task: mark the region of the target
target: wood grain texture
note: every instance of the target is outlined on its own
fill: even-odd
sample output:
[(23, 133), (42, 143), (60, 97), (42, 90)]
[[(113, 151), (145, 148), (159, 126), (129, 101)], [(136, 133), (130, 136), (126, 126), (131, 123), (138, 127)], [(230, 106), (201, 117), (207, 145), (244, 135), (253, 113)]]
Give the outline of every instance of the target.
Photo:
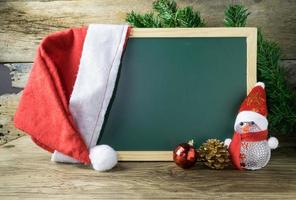
[[(257, 34), (257, 28), (251, 27), (244, 27), (236, 28), (228, 27), (230, 28), (222, 27), (203, 27), (201, 28), (136, 28), (132, 29), (129, 37), (134, 38), (141, 38), (150, 37), (163, 38), (186, 37), (190, 38), (193, 37), (202, 37), (200, 38), (206, 37), (204, 38), (211, 37), (245, 37), (243, 38), (255, 37)], [(251, 42), (256, 46), (256, 39)]]
[[(89, 0), (83, 1), (8, 1), (0, 2), (0, 62), (32, 62), (37, 46), (42, 38), (51, 32), (61, 30), (69, 27), (85, 25), (92, 23), (124, 23), (126, 14), (132, 10), (139, 12), (145, 12), (151, 10), (151, 5), (154, 0), (112, 0), (114, 1), (102, 0), (95, 1)], [(296, 23), (296, 15), (293, 14), (296, 8), (296, 1), (286, 0), (279, 1), (277, 0), (232, 0), (234, 1), (224, 0), (219, 1), (213, 0), (180, 0), (176, 2), (181, 6), (190, 5), (199, 10), (206, 21), (208, 26), (223, 26), (223, 15), (225, 9), (231, 2), (238, 3), (242, 3), (249, 8), (252, 14), (249, 18), (248, 26), (252, 26), (261, 27), (266, 37), (278, 42), (282, 49), (284, 59), (296, 59)]]
[(249, 93), (257, 82), (257, 28), (254, 28), (248, 31), (247, 42), (247, 73), (246, 71), (247, 77), (247, 94), (249, 94)]
[(121, 161), (173, 161), (172, 152), (170, 151), (118, 151), (118, 160)]
[(295, 149), (276, 151), (272, 152), (272, 157), (268, 166), (262, 170), (254, 171), (239, 171), (230, 169), (220, 170), (211, 170), (204, 167), (200, 164), (189, 170), (183, 170), (175, 165), (173, 162), (120, 162), (119, 165), (110, 172), (104, 173), (100, 173), (93, 170), (88, 166), (62, 164), (58, 164), (50, 162), (50, 154), (42, 150), (33, 144), (29, 137), (25, 136), (0, 147), (0, 199), (4, 200), (23, 199), (106, 199), (239, 199), (295, 199), (296, 193), (296, 164)]
[[(31, 67), (31, 64), (6, 64), (4, 65), (0, 65), (0, 68), (8, 68), (9, 73), (7, 78), (11, 79), (11, 86), (13, 87), (5, 91), (8, 92), (0, 96), (0, 145), (8, 142), (24, 135), (21, 131), (16, 129), (13, 124), (13, 116), (16, 110), (21, 92), (20, 92), (25, 85), (28, 78)], [(3, 80), (0, 79), (0, 84), (2, 83)]]
[(286, 79), (288, 83), (295, 92), (296, 92), (296, 60), (283, 60), (281, 64), (284, 69), (286, 73)]
[(25, 85), (27, 81), (31, 70), (32, 64), (33, 63), (14, 63), (10, 64), (4, 64), (3, 66), (8, 68), (10, 72), (11, 83), (12, 87), (17, 88), (24, 88)]
[(18, 130), (14, 127), (13, 120), (13, 116), (17, 107), (19, 100), (19, 98), (20, 94), (7, 94), (5, 95), (1, 95), (0, 98), (0, 145), (4, 144), (10, 141), (20, 137), (24, 135), (23, 131)]

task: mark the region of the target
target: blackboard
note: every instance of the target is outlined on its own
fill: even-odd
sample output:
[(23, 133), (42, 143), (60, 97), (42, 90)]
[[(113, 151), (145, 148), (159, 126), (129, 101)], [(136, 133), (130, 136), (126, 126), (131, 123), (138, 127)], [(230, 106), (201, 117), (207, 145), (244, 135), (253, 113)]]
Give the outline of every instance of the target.
[[(159, 33), (157, 29), (137, 29), (129, 39), (124, 53), (114, 94), (108, 109), (98, 143), (110, 145), (119, 152), (121, 160), (172, 160), (171, 152), (179, 143), (194, 139), (197, 147), (208, 138), (217, 138), (223, 140), (233, 134), (233, 125), (240, 103), (246, 95), (248, 90), (256, 81), (256, 56), (252, 55), (256, 52), (256, 28), (226, 28), (216, 29), (206, 28), (199, 32), (195, 29), (165, 29), (166, 31)], [(137, 30), (139, 30), (139, 37), (135, 37)]]

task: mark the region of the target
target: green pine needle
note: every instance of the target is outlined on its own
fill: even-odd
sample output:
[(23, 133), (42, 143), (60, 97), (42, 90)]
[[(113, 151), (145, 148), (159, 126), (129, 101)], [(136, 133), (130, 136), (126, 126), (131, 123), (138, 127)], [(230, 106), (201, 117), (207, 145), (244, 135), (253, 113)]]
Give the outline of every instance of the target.
[(138, 27), (140, 28), (147, 27), (145, 28), (152, 27), (158, 27), (156, 28), (165, 27), (200, 27), (205, 25), (204, 21), (201, 17), (199, 11), (194, 11), (192, 7), (178, 8), (176, 2), (172, 0), (156, 0), (153, 4), (154, 13), (138, 14), (133, 11), (127, 14), (126, 21), (134, 27)]
[(197, 11), (193, 11), (193, 8), (191, 7), (184, 7), (186, 8), (178, 9), (178, 11), (176, 13), (176, 25), (179, 27), (199, 27), (204, 26), (204, 21), (201, 17), (199, 12)]
[[(296, 94), (288, 86), (285, 79), (285, 73), (284, 69), (280, 65), (280, 59), (281, 55), (279, 46), (276, 43), (266, 40), (262, 34), (262, 33), (259, 29), (258, 33), (257, 48), (257, 62), (258, 80), (264, 82), (266, 87), (267, 95), (267, 101), (269, 114), (268, 116), (269, 124), (269, 128), (272, 132), (285, 133), (296, 133)], [(244, 27), (246, 24), (247, 18), (251, 14), (244, 6), (240, 5), (230, 5), (225, 11), (225, 17), (224, 22), (225, 26), (232, 27)]]
[(132, 12), (127, 14), (126, 21), (128, 22), (134, 27), (144, 28), (144, 27), (148, 28), (161, 27), (161, 25), (158, 19), (152, 14), (154, 13), (147, 13), (143, 15), (138, 14), (133, 11)]
[(267, 98), (269, 113), (270, 130), (274, 132), (287, 133), (292, 133), (296, 131), (296, 94), (288, 86), (285, 79), (285, 71), (280, 65), (279, 61), (281, 56), (279, 47), (276, 43), (265, 40), (263, 36), (261, 31), (258, 31), (257, 58), (258, 75), (258, 79), (265, 82), (266, 86), (267, 94)]
[(241, 5), (231, 5), (227, 7), (224, 13), (225, 15), (225, 17), (224, 22), (225, 26), (230, 27), (242, 27), (246, 26), (247, 19), (250, 14), (250, 12), (248, 12), (248, 9)]
[(157, 13), (158, 11), (158, 17), (162, 20), (165, 27), (174, 27), (176, 26), (175, 19), (175, 15), (177, 10), (177, 6), (175, 1), (162, 0), (158, 0), (158, 1), (153, 2), (153, 8)]

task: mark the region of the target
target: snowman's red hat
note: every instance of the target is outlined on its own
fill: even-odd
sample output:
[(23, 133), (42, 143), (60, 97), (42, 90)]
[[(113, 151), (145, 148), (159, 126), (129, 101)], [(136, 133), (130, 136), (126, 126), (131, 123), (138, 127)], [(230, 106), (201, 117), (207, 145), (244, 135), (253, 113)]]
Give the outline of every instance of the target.
[(251, 122), (251, 121), (255, 122), (258, 127), (262, 130), (266, 130), (268, 126), (268, 122), (266, 118), (267, 116), (267, 111), (266, 98), (265, 87), (264, 83), (260, 82), (258, 82), (254, 87), (246, 98), (241, 105), (235, 123), (234, 128), (236, 129), (237, 125), (241, 122)]

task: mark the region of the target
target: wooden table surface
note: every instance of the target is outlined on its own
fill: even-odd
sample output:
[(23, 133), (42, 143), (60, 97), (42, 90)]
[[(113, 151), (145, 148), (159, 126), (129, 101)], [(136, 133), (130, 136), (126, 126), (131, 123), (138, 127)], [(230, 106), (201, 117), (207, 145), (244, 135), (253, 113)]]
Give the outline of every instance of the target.
[(64, 164), (57, 164), (50, 161), (50, 154), (42, 150), (33, 144), (29, 137), (25, 136), (0, 147), (0, 199), (72, 199), (239, 199), (296, 199), (296, 148), (282, 149), (274, 151), (270, 162), (266, 168), (256, 171), (239, 171), (230, 169), (222, 170), (211, 170), (204, 167), (199, 163), (197, 166), (189, 170), (184, 170), (178, 167), (172, 162), (121, 162), (112, 171), (102, 173), (94, 171), (88, 166)]
[[(179, 168), (172, 162), (122, 162), (109, 173), (98, 173), (87, 166), (77, 165), (57, 164), (50, 161), (50, 154), (42, 150), (33, 144), (28, 136), (24, 136), (11, 142), (5, 143), (23, 135), (21, 131), (15, 129), (12, 122), (14, 113), (19, 101), (19, 97), (28, 77), (37, 46), (43, 37), (52, 32), (61, 30), (69, 27), (85, 25), (92, 23), (124, 23), (127, 12), (133, 10), (144, 13), (151, 10), (151, 5), (154, 0), (99, 0), (95, 1), (91, 0), (62, 0), (58, 1), (14, 0), (0, 1), (0, 73), (6, 74), (11, 80), (11, 86), (4, 94), (0, 94), (0, 144), (7, 143), (0, 147), (0, 200), (11, 199), (149, 199), (296, 199), (296, 147), (283, 148), (272, 153), (271, 161), (266, 168), (256, 171), (238, 171), (229, 169), (220, 171), (210, 170), (199, 164), (194, 168), (189, 170), (183, 170)], [(296, 35), (295, 16), (296, 1), (288, 0), (231, 0), (224, 0), (220, 1), (212, 0), (177, 0), (179, 6), (191, 6), (200, 11), (207, 24), (207, 27), (223, 26), (223, 14), (226, 7), (231, 3), (243, 3), (252, 12), (246, 25), (260, 27), (267, 38), (279, 43), (283, 53), (283, 65), (288, 71), (289, 77), (295, 76), (296, 58)], [(296, 82), (291, 82), (294, 88)], [(289, 142), (295, 144), (295, 139)], [(284, 142), (280, 140), (282, 147)], [(2, 78), (0, 84), (4, 83)]]

